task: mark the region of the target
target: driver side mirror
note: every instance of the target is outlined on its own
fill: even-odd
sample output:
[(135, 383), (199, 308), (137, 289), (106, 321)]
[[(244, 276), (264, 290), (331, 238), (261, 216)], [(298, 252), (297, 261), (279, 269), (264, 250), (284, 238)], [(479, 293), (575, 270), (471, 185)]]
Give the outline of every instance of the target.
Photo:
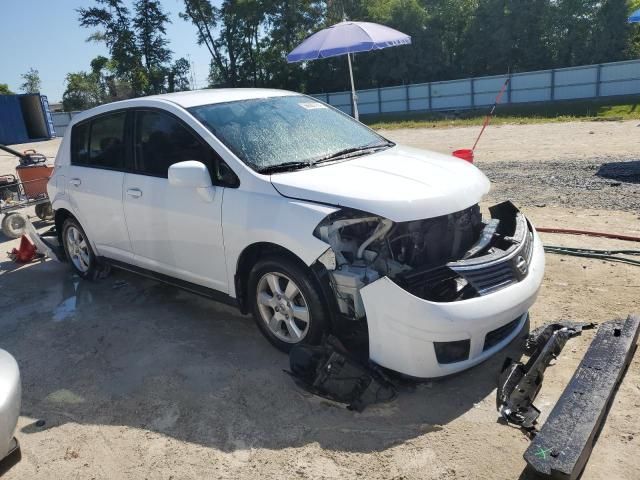
[(215, 190), (212, 183), (210, 174), (207, 167), (201, 162), (197, 161), (183, 161), (170, 166), (168, 172), (168, 177), (169, 185), (175, 187), (195, 188), (199, 196), (205, 201), (209, 203), (213, 201), (215, 196)]

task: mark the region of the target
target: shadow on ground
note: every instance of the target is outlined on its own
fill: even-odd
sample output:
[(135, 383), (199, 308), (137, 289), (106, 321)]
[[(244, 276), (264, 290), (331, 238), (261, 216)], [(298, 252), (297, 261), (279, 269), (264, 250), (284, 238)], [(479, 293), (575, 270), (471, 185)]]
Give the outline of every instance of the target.
[(628, 161), (624, 162), (615, 162), (605, 163), (601, 165), (596, 173), (597, 176), (608, 179), (615, 180), (622, 182), (633, 183), (640, 183), (640, 161)]
[(234, 309), (147, 279), (116, 270), (107, 279), (90, 283), (72, 275), (67, 265), (49, 261), (7, 271), (8, 262), (0, 264), (0, 311), (0, 347), (12, 352), (20, 365), (23, 383), (23, 415), (47, 421), (43, 428), (32, 424), (22, 428), (21, 436), (70, 422), (82, 424), (119, 425), (145, 429), (225, 451), (252, 448), (282, 449), (317, 442), (324, 448), (352, 452), (379, 451), (437, 429), (468, 411), (494, 389), (496, 375), (506, 355), (518, 356), (519, 340), (485, 363), (460, 375), (404, 389), (393, 403), (368, 408), (361, 414), (348, 411), (301, 392), (282, 370), (288, 367), (288, 357), (271, 347), (257, 331), (251, 318), (239, 315)]

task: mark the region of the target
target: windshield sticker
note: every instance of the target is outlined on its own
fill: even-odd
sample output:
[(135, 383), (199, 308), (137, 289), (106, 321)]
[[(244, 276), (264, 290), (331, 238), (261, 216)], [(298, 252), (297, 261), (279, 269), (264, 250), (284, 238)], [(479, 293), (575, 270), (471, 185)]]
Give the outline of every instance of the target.
[(305, 103), (299, 103), (299, 107), (300, 106), (308, 110), (323, 109), (328, 108), (324, 105), (320, 103), (314, 102), (307, 102)]

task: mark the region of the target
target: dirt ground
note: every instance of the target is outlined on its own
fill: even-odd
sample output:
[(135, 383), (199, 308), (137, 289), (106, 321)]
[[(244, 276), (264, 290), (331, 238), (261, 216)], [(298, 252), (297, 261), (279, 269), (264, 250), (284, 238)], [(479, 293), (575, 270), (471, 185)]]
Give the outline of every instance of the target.
[[(460, 375), (403, 389), (395, 402), (354, 413), (302, 393), (282, 370), (288, 366), (287, 357), (273, 349), (259, 334), (250, 317), (241, 316), (231, 308), (125, 272), (115, 271), (106, 279), (95, 282), (78, 281), (67, 266), (50, 261), (17, 267), (3, 254), (18, 243), (0, 237), (0, 346), (15, 355), (20, 365), (23, 384), (23, 405), (17, 434), (22, 446), (22, 460), (4, 473), (5, 479), (169, 479), (218, 478), (525, 479), (523, 453), (530, 441), (518, 430), (499, 423), (495, 409), (495, 378), (505, 356), (520, 357), (523, 341), (519, 339), (488, 361)], [(581, 188), (579, 184), (543, 183), (551, 165), (587, 165), (640, 160), (639, 128), (633, 121), (490, 127), (477, 152), (478, 165), (496, 180), (486, 205), (510, 194), (537, 226), (585, 228), (640, 235), (640, 222), (638, 205), (640, 182), (634, 175), (599, 189)], [(531, 313), (531, 327), (562, 319), (602, 322), (640, 310), (640, 269), (629, 265), (548, 254), (545, 281)], [(640, 358), (637, 354), (618, 392), (582, 479), (640, 479)], [(537, 403), (544, 421), (582, 358), (595, 332), (589, 331), (569, 342), (553, 367), (549, 368)], [(446, 152), (472, 144), (478, 128), (399, 130), (384, 133), (399, 142)], [(546, 244), (599, 248), (640, 248), (638, 244), (594, 238), (541, 234)], [(37, 145), (50, 155), (56, 151), (58, 141)], [(2, 173), (16, 162), (1, 156)], [(613, 209), (605, 202), (625, 191)]]

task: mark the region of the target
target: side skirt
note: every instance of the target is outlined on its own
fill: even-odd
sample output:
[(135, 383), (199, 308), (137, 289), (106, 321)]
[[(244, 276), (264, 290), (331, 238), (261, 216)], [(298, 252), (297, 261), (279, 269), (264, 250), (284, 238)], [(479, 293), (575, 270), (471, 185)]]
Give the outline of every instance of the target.
[(101, 257), (100, 260), (111, 265), (116, 268), (124, 270), (171, 285), (189, 292), (203, 296), (224, 304), (239, 308), (238, 300), (223, 292), (186, 281), (140, 267), (129, 264), (128, 263)]

